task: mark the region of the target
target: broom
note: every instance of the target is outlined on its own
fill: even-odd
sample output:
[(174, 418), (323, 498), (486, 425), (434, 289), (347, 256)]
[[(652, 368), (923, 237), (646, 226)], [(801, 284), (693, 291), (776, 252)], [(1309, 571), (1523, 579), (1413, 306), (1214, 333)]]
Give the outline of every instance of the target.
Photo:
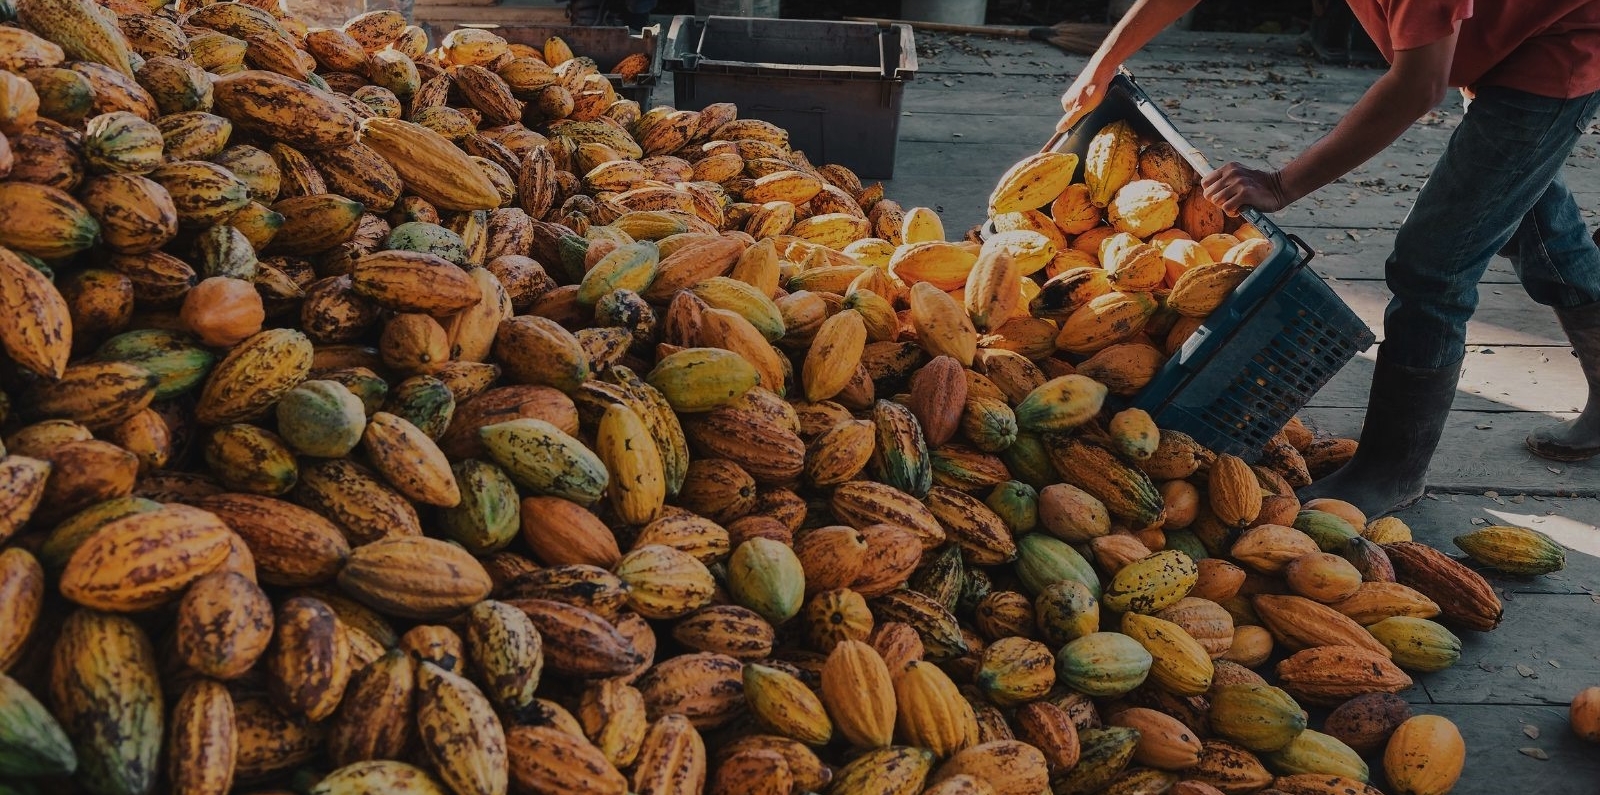
[(1081, 55), (1092, 55), (1112, 28), (1105, 24), (1061, 22), (1051, 26), (1005, 26), (967, 25), (921, 21), (860, 17), (845, 17), (847, 21), (867, 22), (879, 24), (906, 24), (917, 30), (936, 32), (961, 33), (1001, 38), (1028, 39), (1046, 42), (1070, 54)]

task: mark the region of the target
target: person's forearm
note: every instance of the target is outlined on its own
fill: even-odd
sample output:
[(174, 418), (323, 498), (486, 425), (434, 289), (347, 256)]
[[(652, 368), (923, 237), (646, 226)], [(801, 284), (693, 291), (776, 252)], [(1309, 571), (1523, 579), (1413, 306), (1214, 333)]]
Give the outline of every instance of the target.
[(1369, 160), (1397, 140), (1414, 122), (1436, 106), (1442, 98), (1440, 90), (1409, 84), (1391, 71), (1378, 79), (1327, 136), (1318, 141), (1279, 171), (1278, 178), (1285, 202), (1296, 201), (1344, 175)]
[(1139, 0), (1120, 20), (1092, 58), (1087, 71), (1114, 69), (1123, 63), (1169, 25), (1196, 6), (1200, 0)]

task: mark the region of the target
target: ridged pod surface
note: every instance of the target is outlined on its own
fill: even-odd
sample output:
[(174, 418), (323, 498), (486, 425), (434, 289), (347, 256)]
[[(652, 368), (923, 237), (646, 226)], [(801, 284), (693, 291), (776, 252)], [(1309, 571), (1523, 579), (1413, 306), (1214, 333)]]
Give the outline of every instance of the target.
[(314, 150), (338, 148), (356, 143), (358, 136), (356, 115), (331, 95), (290, 77), (266, 71), (248, 70), (216, 79), (213, 88), (217, 108), (239, 126), (285, 142), (293, 146)]
[(1052, 152), (1044, 152), (1027, 157), (1015, 164), (1001, 177), (989, 199), (988, 210), (990, 215), (1025, 210), (1032, 210), (1049, 203), (1067, 187), (1078, 165), (1077, 155)]
[(159, 771), (158, 758), (165, 726), (155, 652), (144, 632), (128, 618), (79, 609), (66, 619), (53, 651), (50, 668), (50, 690), (55, 713), (78, 756), (77, 779), (98, 792), (135, 793), (149, 791)]

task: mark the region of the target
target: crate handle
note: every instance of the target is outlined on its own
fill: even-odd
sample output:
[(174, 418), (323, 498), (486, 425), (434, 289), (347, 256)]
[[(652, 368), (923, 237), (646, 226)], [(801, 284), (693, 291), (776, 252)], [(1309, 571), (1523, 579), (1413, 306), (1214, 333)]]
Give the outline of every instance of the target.
[(1307, 266), (1316, 255), (1315, 250), (1310, 247), (1301, 237), (1296, 234), (1290, 233), (1285, 233), (1286, 237), (1299, 249), (1303, 256), (1297, 263), (1297, 268), (1303, 268)]
[[(1300, 271), (1308, 267), (1316, 253), (1299, 236), (1283, 232), (1260, 213), (1252, 208), (1246, 208), (1242, 214), (1271, 238), (1280, 235), (1286, 238), (1301, 254), (1277, 272), (1257, 269), (1237, 290), (1248, 290), (1261, 295), (1276, 289)], [(1230, 300), (1206, 318), (1199, 330), (1181, 347), (1180, 361), (1187, 361), (1194, 357), (1209, 358), (1213, 350), (1226, 340), (1211, 333), (1214, 323), (1226, 326), (1235, 326), (1242, 322), (1243, 318), (1235, 301)], [(1271, 279), (1264, 287), (1256, 287), (1257, 282), (1262, 279)]]
[(1284, 232), (1273, 220), (1256, 208), (1247, 206), (1241, 209), (1240, 215), (1244, 221), (1255, 227), (1270, 238), (1280, 234), (1286, 237), (1301, 254), (1294, 264), (1294, 271), (1305, 266), (1316, 256), (1315, 250), (1296, 234)]

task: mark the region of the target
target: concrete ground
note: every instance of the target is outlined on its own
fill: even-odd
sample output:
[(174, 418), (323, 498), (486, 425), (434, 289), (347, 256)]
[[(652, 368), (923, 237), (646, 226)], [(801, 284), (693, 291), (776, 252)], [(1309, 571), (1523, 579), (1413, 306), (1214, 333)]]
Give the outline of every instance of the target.
[[(1546, 795), (1593, 795), (1600, 790), (1600, 755), (1567, 729), (1566, 706), (1578, 689), (1600, 684), (1600, 464), (1551, 464), (1525, 453), (1521, 443), (1529, 428), (1580, 409), (1585, 396), (1580, 372), (1550, 311), (1528, 300), (1506, 261), (1498, 260), (1483, 281), (1480, 308), (1471, 328), (1466, 373), (1430, 477), (1430, 497), (1401, 514), (1421, 539), (1452, 553), (1451, 537), (1483, 524), (1518, 524), (1547, 532), (1571, 548), (1567, 571), (1538, 579), (1491, 578), (1506, 604), (1506, 621), (1491, 634), (1466, 634), (1462, 662), (1448, 671), (1422, 677), (1407, 695), (1419, 711), (1447, 715), (1460, 726), (1469, 748), (1465, 777), (1455, 791), (1464, 795), (1500, 795), (1512, 790)], [(1000, 172), (1047, 140), (1059, 115), (1058, 95), (1085, 61), (1041, 44), (922, 34), (921, 71), (905, 91), (895, 178), (887, 193), (904, 204), (936, 207), (952, 235), (982, 221), (987, 196)], [(1380, 72), (1323, 65), (1305, 55), (1294, 37), (1189, 33), (1168, 33), (1128, 64), (1142, 87), (1211, 160), (1280, 165), (1326, 132)], [(1388, 295), (1381, 276), (1393, 235), (1462, 112), (1454, 95), (1390, 149), (1357, 171), (1275, 217), (1319, 252), (1314, 267), (1381, 337), (1381, 317)], [(1359, 430), (1375, 348), (1354, 361), (1302, 412), (1306, 420), (1332, 433), (1354, 436)], [(1600, 206), (1600, 137), (1588, 134), (1573, 154), (1564, 176), (1591, 217)]]

